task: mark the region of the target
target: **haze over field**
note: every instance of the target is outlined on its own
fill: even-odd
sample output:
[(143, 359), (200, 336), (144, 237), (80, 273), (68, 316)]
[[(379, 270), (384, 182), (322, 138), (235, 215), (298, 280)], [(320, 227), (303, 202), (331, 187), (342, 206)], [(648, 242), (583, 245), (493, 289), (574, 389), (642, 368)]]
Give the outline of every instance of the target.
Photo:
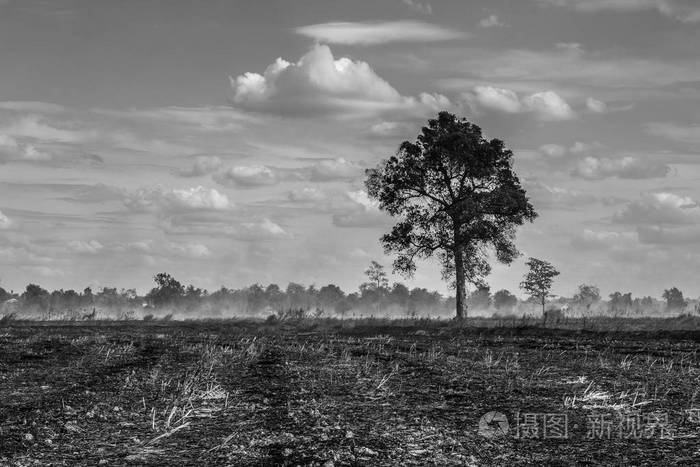
[[(677, 285), (689, 298), (700, 295), (700, 191), (700, 80), (700, 4), (689, 0), (619, 0), (428, 1), (404, 0), (216, 2), (156, 1), (151, 2), (0, 0), (0, 287), (20, 291), (31, 281), (50, 289), (105, 286), (149, 290), (154, 273), (165, 270), (182, 280), (210, 290), (260, 283), (335, 284), (352, 291), (364, 280), (362, 272), (372, 258), (388, 265), (377, 238), (393, 223), (363, 191), (364, 169), (393, 154), (401, 141), (415, 138), (422, 124), (444, 109), (480, 124), (487, 137), (503, 139), (515, 153), (515, 169), (541, 217), (519, 230), (517, 243), (525, 255), (508, 268), (495, 265), (489, 280), (492, 292), (504, 288), (516, 292), (529, 256), (547, 258), (561, 271), (552, 292), (571, 297), (580, 283), (597, 283), (604, 297), (617, 290), (645, 297)], [(420, 265), (415, 278), (406, 284), (447, 292), (436, 264)]]

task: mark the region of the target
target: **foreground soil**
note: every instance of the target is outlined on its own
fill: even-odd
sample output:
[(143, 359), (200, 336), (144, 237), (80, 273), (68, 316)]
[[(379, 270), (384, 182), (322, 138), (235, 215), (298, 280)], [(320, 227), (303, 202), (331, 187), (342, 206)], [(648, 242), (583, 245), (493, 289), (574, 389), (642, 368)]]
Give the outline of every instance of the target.
[[(397, 322), (371, 325), (348, 322), (261, 323), (240, 321), (234, 322), (11, 323), (0, 329), (0, 465), (598, 465), (697, 465), (700, 461), (700, 334), (696, 332), (599, 333), (530, 328), (479, 328), (443, 323)], [(479, 419), (491, 411), (500, 413), (491, 424)]]

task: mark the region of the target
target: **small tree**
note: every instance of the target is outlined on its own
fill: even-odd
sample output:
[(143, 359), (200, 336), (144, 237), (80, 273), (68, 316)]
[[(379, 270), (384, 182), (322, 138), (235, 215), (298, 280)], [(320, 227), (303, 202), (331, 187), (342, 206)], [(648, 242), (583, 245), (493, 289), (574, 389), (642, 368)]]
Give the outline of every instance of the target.
[(622, 294), (619, 290), (609, 295), (610, 300), (609, 305), (610, 310), (614, 313), (626, 313), (631, 309), (633, 305), (633, 301), (631, 292)]
[(682, 310), (687, 306), (687, 302), (684, 298), (683, 294), (677, 287), (673, 287), (670, 289), (666, 289), (662, 296), (666, 301), (666, 306), (667, 310), (674, 311), (678, 311)]
[(436, 119), (431, 119), (414, 142), (405, 141), (400, 146), (396, 155), (381, 163), (377, 168), (368, 170), (366, 184), (368, 194), (379, 202), (379, 208), (400, 219), (390, 232), (382, 237), (385, 252), (399, 254), (393, 265), (395, 270), (409, 277), (416, 270), (416, 260), (437, 256), (442, 266), (443, 277), (456, 287), (456, 318), (464, 318), (466, 313), (466, 282), (481, 286), (491, 269), (487, 254), (491, 249), (500, 263), (510, 264), (519, 254), (514, 242), (516, 227), (527, 221), (533, 221), (537, 215), (512, 167), (513, 154), (500, 139), (484, 139), (480, 127), (447, 112), (440, 112)]
[(490, 287), (485, 285), (479, 287), (471, 293), (468, 302), (472, 308), (484, 310), (489, 308), (491, 304), (491, 300)]
[(503, 289), (496, 292), (493, 297), (493, 303), (495, 308), (499, 310), (505, 310), (512, 311), (517, 304), (518, 298), (506, 289)]
[(594, 285), (585, 284), (581, 284), (578, 288), (578, 292), (574, 295), (573, 299), (574, 303), (578, 305), (586, 308), (588, 311), (594, 303), (600, 301), (600, 291), (598, 287)]
[(543, 314), (545, 310), (545, 305), (547, 297), (551, 296), (550, 291), (553, 284), (553, 279), (560, 274), (549, 262), (531, 257), (525, 264), (529, 267), (529, 271), (525, 276), (523, 280), (519, 286), (531, 297), (541, 303)]
[(165, 273), (160, 273), (153, 277), (158, 287), (152, 289), (147, 296), (153, 303), (155, 307), (175, 304), (184, 296), (185, 290), (183, 285), (169, 274)]
[(369, 268), (365, 271), (365, 275), (369, 278), (369, 283), (373, 289), (377, 290), (382, 289), (387, 289), (389, 284), (386, 273), (383, 266), (379, 263), (375, 261), (371, 261)]

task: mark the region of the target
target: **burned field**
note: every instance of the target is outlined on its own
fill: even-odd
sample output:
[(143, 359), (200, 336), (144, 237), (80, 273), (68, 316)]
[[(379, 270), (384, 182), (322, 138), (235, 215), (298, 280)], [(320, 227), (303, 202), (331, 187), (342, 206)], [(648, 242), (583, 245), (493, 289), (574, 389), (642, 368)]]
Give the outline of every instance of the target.
[[(0, 330), (0, 465), (388, 465), (649, 464), (695, 464), (700, 456), (700, 366), (698, 333), (683, 332), (633, 332), (598, 333), (553, 329), (457, 327), (452, 323), (374, 323), (325, 321), (294, 323), (235, 322), (197, 323), (158, 322), (50, 323), (12, 322)], [(479, 425), (480, 417), (493, 411), (504, 415), (509, 425), (493, 423)]]

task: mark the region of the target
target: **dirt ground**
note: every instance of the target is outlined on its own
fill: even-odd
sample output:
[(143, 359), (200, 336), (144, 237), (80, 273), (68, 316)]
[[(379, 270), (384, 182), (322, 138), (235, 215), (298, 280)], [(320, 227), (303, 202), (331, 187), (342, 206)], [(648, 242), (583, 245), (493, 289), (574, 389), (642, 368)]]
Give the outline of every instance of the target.
[[(248, 321), (220, 322), (145, 322), (41, 323), (13, 322), (0, 329), (0, 465), (587, 465), (697, 465), (700, 460), (700, 332), (590, 332), (534, 328), (484, 328), (446, 323), (380, 323), (375, 325), (346, 322), (263, 323)], [(488, 412), (498, 412), (493, 422), (479, 420)]]

